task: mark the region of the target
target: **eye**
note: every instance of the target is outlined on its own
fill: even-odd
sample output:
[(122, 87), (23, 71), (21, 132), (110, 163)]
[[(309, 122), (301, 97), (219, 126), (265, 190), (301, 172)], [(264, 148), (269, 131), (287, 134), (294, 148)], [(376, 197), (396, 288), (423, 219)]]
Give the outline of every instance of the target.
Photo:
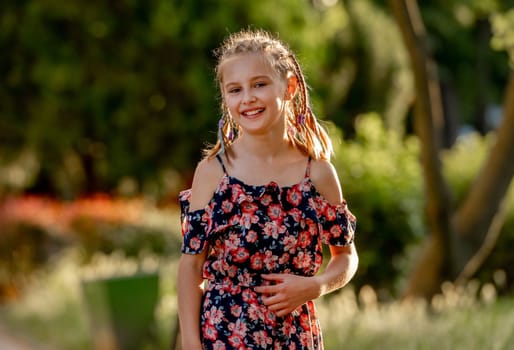
[(255, 87), (257, 87), (257, 88), (266, 86), (268, 84), (265, 82), (257, 82), (256, 84), (255, 82)]
[(238, 93), (240, 90), (240, 88), (237, 88), (236, 87), (228, 89), (228, 93), (233, 94)]

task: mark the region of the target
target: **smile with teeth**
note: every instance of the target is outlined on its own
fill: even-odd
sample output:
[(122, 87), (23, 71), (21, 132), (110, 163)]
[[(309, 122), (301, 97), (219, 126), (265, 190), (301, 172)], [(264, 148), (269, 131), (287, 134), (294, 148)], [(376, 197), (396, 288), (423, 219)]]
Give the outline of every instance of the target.
[(264, 111), (264, 108), (258, 108), (256, 109), (248, 110), (241, 112), (241, 116), (242, 115), (246, 117), (253, 117)]

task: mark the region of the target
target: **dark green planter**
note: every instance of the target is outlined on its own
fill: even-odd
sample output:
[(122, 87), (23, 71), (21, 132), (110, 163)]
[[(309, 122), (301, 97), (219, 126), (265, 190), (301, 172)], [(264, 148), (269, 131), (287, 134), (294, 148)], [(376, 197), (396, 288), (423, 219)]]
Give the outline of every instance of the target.
[(150, 344), (155, 334), (155, 322), (154, 313), (159, 297), (159, 276), (156, 272), (151, 274), (138, 274), (130, 276), (108, 278), (83, 281), (82, 286), (84, 298), (88, 308), (94, 349), (100, 350), (140, 350), (144, 344)]

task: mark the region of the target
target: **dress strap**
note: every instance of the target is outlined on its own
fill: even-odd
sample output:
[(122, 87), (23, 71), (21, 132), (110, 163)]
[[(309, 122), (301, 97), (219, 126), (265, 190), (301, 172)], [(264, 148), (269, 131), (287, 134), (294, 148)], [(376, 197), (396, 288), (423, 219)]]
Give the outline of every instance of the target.
[(221, 157), (219, 154), (216, 154), (216, 157), (220, 164), (223, 170), (224, 174), (228, 174), (227, 173), (225, 166)]
[(305, 172), (305, 178), (309, 178), (310, 176), (311, 160), (312, 159), (309, 155), (308, 160)]

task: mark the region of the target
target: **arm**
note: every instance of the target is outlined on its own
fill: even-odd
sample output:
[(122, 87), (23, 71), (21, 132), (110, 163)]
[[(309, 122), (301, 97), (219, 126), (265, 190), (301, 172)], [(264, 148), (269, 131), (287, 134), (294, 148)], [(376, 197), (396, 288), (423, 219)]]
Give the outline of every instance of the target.
[(262, 275), (263, 279), (273, 281), (277, 284), (270, 286), (263, 286), (255, 287), (256, 292), (263, 293), (263, 303), (268, 306), (269, 310), (275, 312), (277, 316), (283, 317), (291, 313), (297, 308), (308, 301), (313, 300), (325, 294), (329, 293), (346, 285), (351, 279), (357, 270), (358, 262), (358, 256), (355, 248), (352, 243), (350, 246), (342, 247), (330, 246), (331, 258), (323, 272), (317, 275), (311, 277), (307, 277), (290, 274), (274, 274)]
[[(356, 272), (358, 264), (358, 257), (356, 247), (352, 244), (344, 247), (330, 246), (331, 257), (323, 272), (312, 277), (307, 277), (288, 274), (275, 274), (263, 275), (263, 278), (275, 282), (273, 286), (265, 286), (255, 287), (257, 292), (263, 293), (263, 303), (268, 306), (269, 310), (274, 312), (279, 316), (284, 316), (292, 312), (298, 307), (306, 302), (343, 287), (349, 282)], [(332, 165), (325, 161), (317, 161), (312, 163), (311, 178), (319, 192), (332, 204), (340, 204), (342, 200), (342, 193), (336, 172)]]
[(180, 259), (178, 270), (178, 310), (181, 329), (182, 349), (202, 350), (200, 331), (200, 312), (203, 290), (201, 285), (203, 281), (202, 276), (202, 266), (205, 259), (205, 249), (202, 254), (194, 255), (183, 254)]
[[(182, 349), (202, 350), (201, 337), (200, 321), (201, 305), (203, 290), (202, 285), (203, 281), (202, 274), (202, 268), (207, 256), (208, 247), (206, 246), (200, 254), (183, 254), (179, 260), (177, 286), (178, 284), (178, 309), (181, 331)], [(216, 160), (203, 159), (197, 166), (193, 180), (190, 205), (192, 211), (203, 208), (208, 204), (218, 184), (219, 180), (223, 173)]]
[(358, 255), (354, 244), (344, 247), (330, 246), (331, 257), (325, 269), (322, 273), (311, 278), (317, 280), (315, 284), (319, 286), (319, 296), (326, 294), (343, 287), (351, 280), (357, 271), (358, 263)]
[[(324, 271), (313, 278), (318, 280), (316, 284), (320, 287), (319, 295), (323, 295), (329, 293), (346, 285), (353, 277), (357, 270), (358, 264), (358, 255), (354, 244), (344, 247), (330, 246), (331, 257)], [(343, 196), (340, 183), (335, 169), (331, 163), (327, 161), (317, 161), (313, 163), (311, 177), (316, 187), (321, 195), (326, 198), (328, 202), (334, 205), (340, 204), (343, 200)]]

